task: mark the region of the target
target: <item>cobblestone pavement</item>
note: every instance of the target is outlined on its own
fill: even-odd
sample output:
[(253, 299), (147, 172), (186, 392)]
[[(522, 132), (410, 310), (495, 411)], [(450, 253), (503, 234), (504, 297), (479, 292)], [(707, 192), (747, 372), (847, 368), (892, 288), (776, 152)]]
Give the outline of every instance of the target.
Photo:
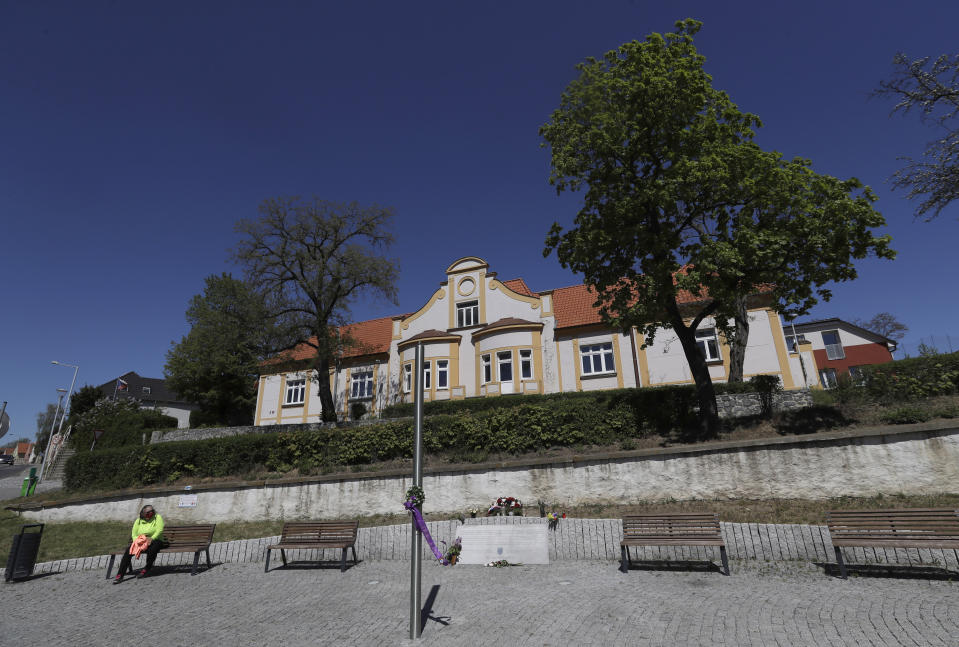
[(341, 574), (337, 568), (293, 567), (263, 573), (261, 564), (221, 564), (192, 578), (187, 571), (166, 568), (144, 580), (128, 579), (117, 587), (104, 579), (104, 570), (52, 574), (17, 583), (0, 583), (1, 639), (5, 645), (112, 646), (142, 642), (145, 631), (153, 634), (148, 642), (166, 647), (218, 645), (497, 645), (869, 645), (959, 645), (959, 582), (895, 577), (854, 577), (842, 582), (813, 565), (799, 562), (733, 562), (733, 576), (726, 577), (714, 571), (636, 569), (621, 575), (613, 562), (588, 561), (498, 569), (464, 565), (448, 568), (425, 562), (422, 577), (422, 601), (431, 609), (420, 641), (409, 640), (409, 562), (365, 561)]

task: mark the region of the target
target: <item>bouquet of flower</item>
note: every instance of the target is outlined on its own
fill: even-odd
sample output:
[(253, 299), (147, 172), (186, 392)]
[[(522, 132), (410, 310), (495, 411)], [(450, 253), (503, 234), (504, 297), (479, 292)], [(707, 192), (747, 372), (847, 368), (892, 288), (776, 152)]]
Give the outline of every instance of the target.
[(513, 566), (521, 564), (513, 564), (505, 560), (495, 560), (497, 561), (492, 561), (486, 564), (487, 567), (493, 567), (500, 568)]
[(462, 542), (461, 537), (457, 537), (453, 543), (448, 545), (444, 542), (442, 542), (446, 547), (446, 551), (443, 557), (454, 566), (462, 550)]
[(547, 523), (550, 530), (555, 530), (559, 520), (566, 518), (566, 513), (549, 512), (551, 513), (546, 514)]
[(487, 513), (487, 516), (498, 514), (518, 513), (522, 513), (522, 502), (514, 497), (501, 497), (492, 503)]
[(476, 517), (477, 513), (478, 513), (478, 509), (474, 507), (469, 507), (468, 511), (471, 517)]

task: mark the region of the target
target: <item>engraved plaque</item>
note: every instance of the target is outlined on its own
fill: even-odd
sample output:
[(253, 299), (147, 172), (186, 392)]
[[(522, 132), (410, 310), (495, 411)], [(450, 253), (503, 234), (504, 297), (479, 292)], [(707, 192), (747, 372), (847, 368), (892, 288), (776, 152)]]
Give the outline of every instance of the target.
[(549, 564), (546, 524), (524, 524), (520, 525), (486, 525), (462, 526), (457, 533), (462, 539), (462, 550), (457, 564), (479, 564), (484, 565), (492, 561), (506, 560), (511, 563), (534, 564)]

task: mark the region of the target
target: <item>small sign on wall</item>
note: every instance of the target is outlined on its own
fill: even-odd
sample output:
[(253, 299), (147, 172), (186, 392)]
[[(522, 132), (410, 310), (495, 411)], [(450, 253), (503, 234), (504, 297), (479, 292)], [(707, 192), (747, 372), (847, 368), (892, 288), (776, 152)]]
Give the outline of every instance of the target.
[(198, 494), (189, 494), (187, 495), (180, 495), (178, 504), (178, 508), (194, 508), (197, 506)]

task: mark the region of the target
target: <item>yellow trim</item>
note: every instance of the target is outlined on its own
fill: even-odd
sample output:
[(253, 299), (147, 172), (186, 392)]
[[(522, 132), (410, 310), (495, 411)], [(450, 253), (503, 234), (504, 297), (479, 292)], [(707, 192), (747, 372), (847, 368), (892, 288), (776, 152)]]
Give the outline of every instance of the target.
[(559, 392), (563, 392), (562, 367), (561, 355), (560, 350), (560, 343), (557, 339), (555, 342), (556, 348), (557, 368), (558, 384)]
[(579, 339), (572, 339), (573, 351), (573, 355), (575, 375), (576, 390), (577, 392), (582, 391), (581, 374), (579, 360)]
[[(457, 283), (456, 290), (459, 295), (463, 297), (469, 297), (476, 291), (477, 287), (476, 279), (470, 276), (467, 276), (460, 279)], [(468, 281), (471, 285), (469, 292), (464, 292), (464, 285)]]
[(400, 329), (407, 330), (409, 327), (410, 323), (421, 316), (432, 307), (435, 302), (445, 297), (446, 293), (441, 286), (432, 296), (428, 302), (418, 310), (404, 319)]
[(475, 391), (474, 395), (479, 396), (481, 389), (484, 385), (481, 380), (481, 372), (482, 368), (481, 361), (481, 356), (486, 353), (482, 353), (478, 346), (474, 346), (474, 352), (475, 356), (474, 361), (475, 383), (474, 381)]
[(541, 332), (534, 330), (533, 335), (532, 361), (534, 361), (534, 370), (533, 375), (539, 385), (540, 393), (545, 393), (545, 387), (543, 377), (543, 360), (542, 339)]
[(480, 316), (480, 324), (487, 324), (488, 322), (486, 314), (486, 291), (487, 287), (485, 270), (481, 270), (478, 274), (478, 278), (480, 293), (478, 298), (479, 302)]
[(727, 381), (730, 375), (731, 359), (731, 349), (725, 337), (720, 335), (718, 329), (716, 329), (716, 337), (719, 348), (722, 361), (722, 365), (724, 369), (724, 377)]
[(403, 317), (397, 317), (392, 320), (391, 335), (391, 340), (398, 340), (402, 338), (402, 325)]
[(448, 387), (451, 392), (451, 400), (452, 398), (452, 389), (455, 387), (461, 386), (459, 379), (459, 345), (451, 342), (449, 346), (449, 366)]
[[(456, 274), (488, 268), (489, 266), (487, 262), (479, 257), (467, 256), (468, 257), (463, 257), (455, 261), (447, 268), (445, 273), (448, 275), (452, 274)], [(475, 261), (477, 265), (474, 265), (468, 268), (454, 269), (455, 266), (467, 261)]]
[(265, 396), (265, 392), (266, 376), (259, 376), (257, 404), (255, 418), (255, 427), (260, 425), (262, 409), (263, 400)]
[(282, 417), (285, 389), (286, 383), (286, 373), (280, 375), (281, 380), (278, 398), (277, 409), (276, 422), (279, 423)]
[[(553, 293), (547, 295), (543, 295), (540, 297), (541, 311), (541, 317), (550, 317), (554, 315), (553, 309), (554, 303)], [(544, 304), (546, 300), (548, 300), (549, 304), (549, 309), (547, 310)], [(548, 299), (545, 299), (546, 296)]]
[(494, 290), (499, 289), (507, 296), (517, 301), (525, 302), (530, 305), (531, 309), (536, 309), (540, 307), (540, 299), (536, 297), (530, 297), (516, 292), (497, 279), (490, 280), (490, 290)]
[(765, 309), (769, 321), (778, 358), (784, 389), (795, 389), (785, 344), (785, 339), (778, 313), (770, 308)]
[(808, 388), (814, 388), (822, 390), (823, 387), (819, 378), (819, 370), (812, 347), (812, 341), (808, 341), (799, 344), (799, 351), (803, 353), (803, 346), (808, 346), (809, 357), (812, 364), (812, 376), (814, 379), (814, 384)]
[(624, 386), (624, 381), (623, 377), (624, 367), (621, 360), (620, 345), (620, 335), (614, 334), (613, 339), (614, 360), (617, 368), (617, 388), (622, 389)]
[[(442, 336), (426, 337), (422, 337), (414, 340), (410, 339), (402, 342), (397, 345), (398, 350), (401, 351), (406, 350), (415, 344), (421, 342), (425, 344), (432, 342), (441, 342), (450, 340), (450, 344), (458, 344), (461, 339), (458, 335), (452, 335), (444, 333)], [(451, 341), (452, 338), (455, 338), (459, 341)]]
[(304, 400), (303, 405), (302, 422), (306, 424), (308, 415), (310, 399), (310, 387), (313, 381), (311, 378), (313, 376), (308, 376), (305, 381)]
[(510, 330), (530, 330), (533, 332), (538, 334), (541, 330), (544, 324), (536, 322), (528, 322), (530, 323), (512, 324), (503, 326), (499, 326), (493, 329), (487, 330), (480, 330), (473, 333), (471, 337), (476, 340), (483, 338), (487, 336)]
[(643, 345), (645, 342), (645, 336), (634, 328), (633, 331), (636, 338), (637, 346), (637, 352), (639, 364), (641, 384), (636, 386), (650, 386), (651, 382), (649, 370), (647, 352)]
[(448, 329), (456, 327), (456, 298), (453, 293), (452, 278), (444, 284), (450, 292), (451, 298), (449, 299), (448, 310)]

